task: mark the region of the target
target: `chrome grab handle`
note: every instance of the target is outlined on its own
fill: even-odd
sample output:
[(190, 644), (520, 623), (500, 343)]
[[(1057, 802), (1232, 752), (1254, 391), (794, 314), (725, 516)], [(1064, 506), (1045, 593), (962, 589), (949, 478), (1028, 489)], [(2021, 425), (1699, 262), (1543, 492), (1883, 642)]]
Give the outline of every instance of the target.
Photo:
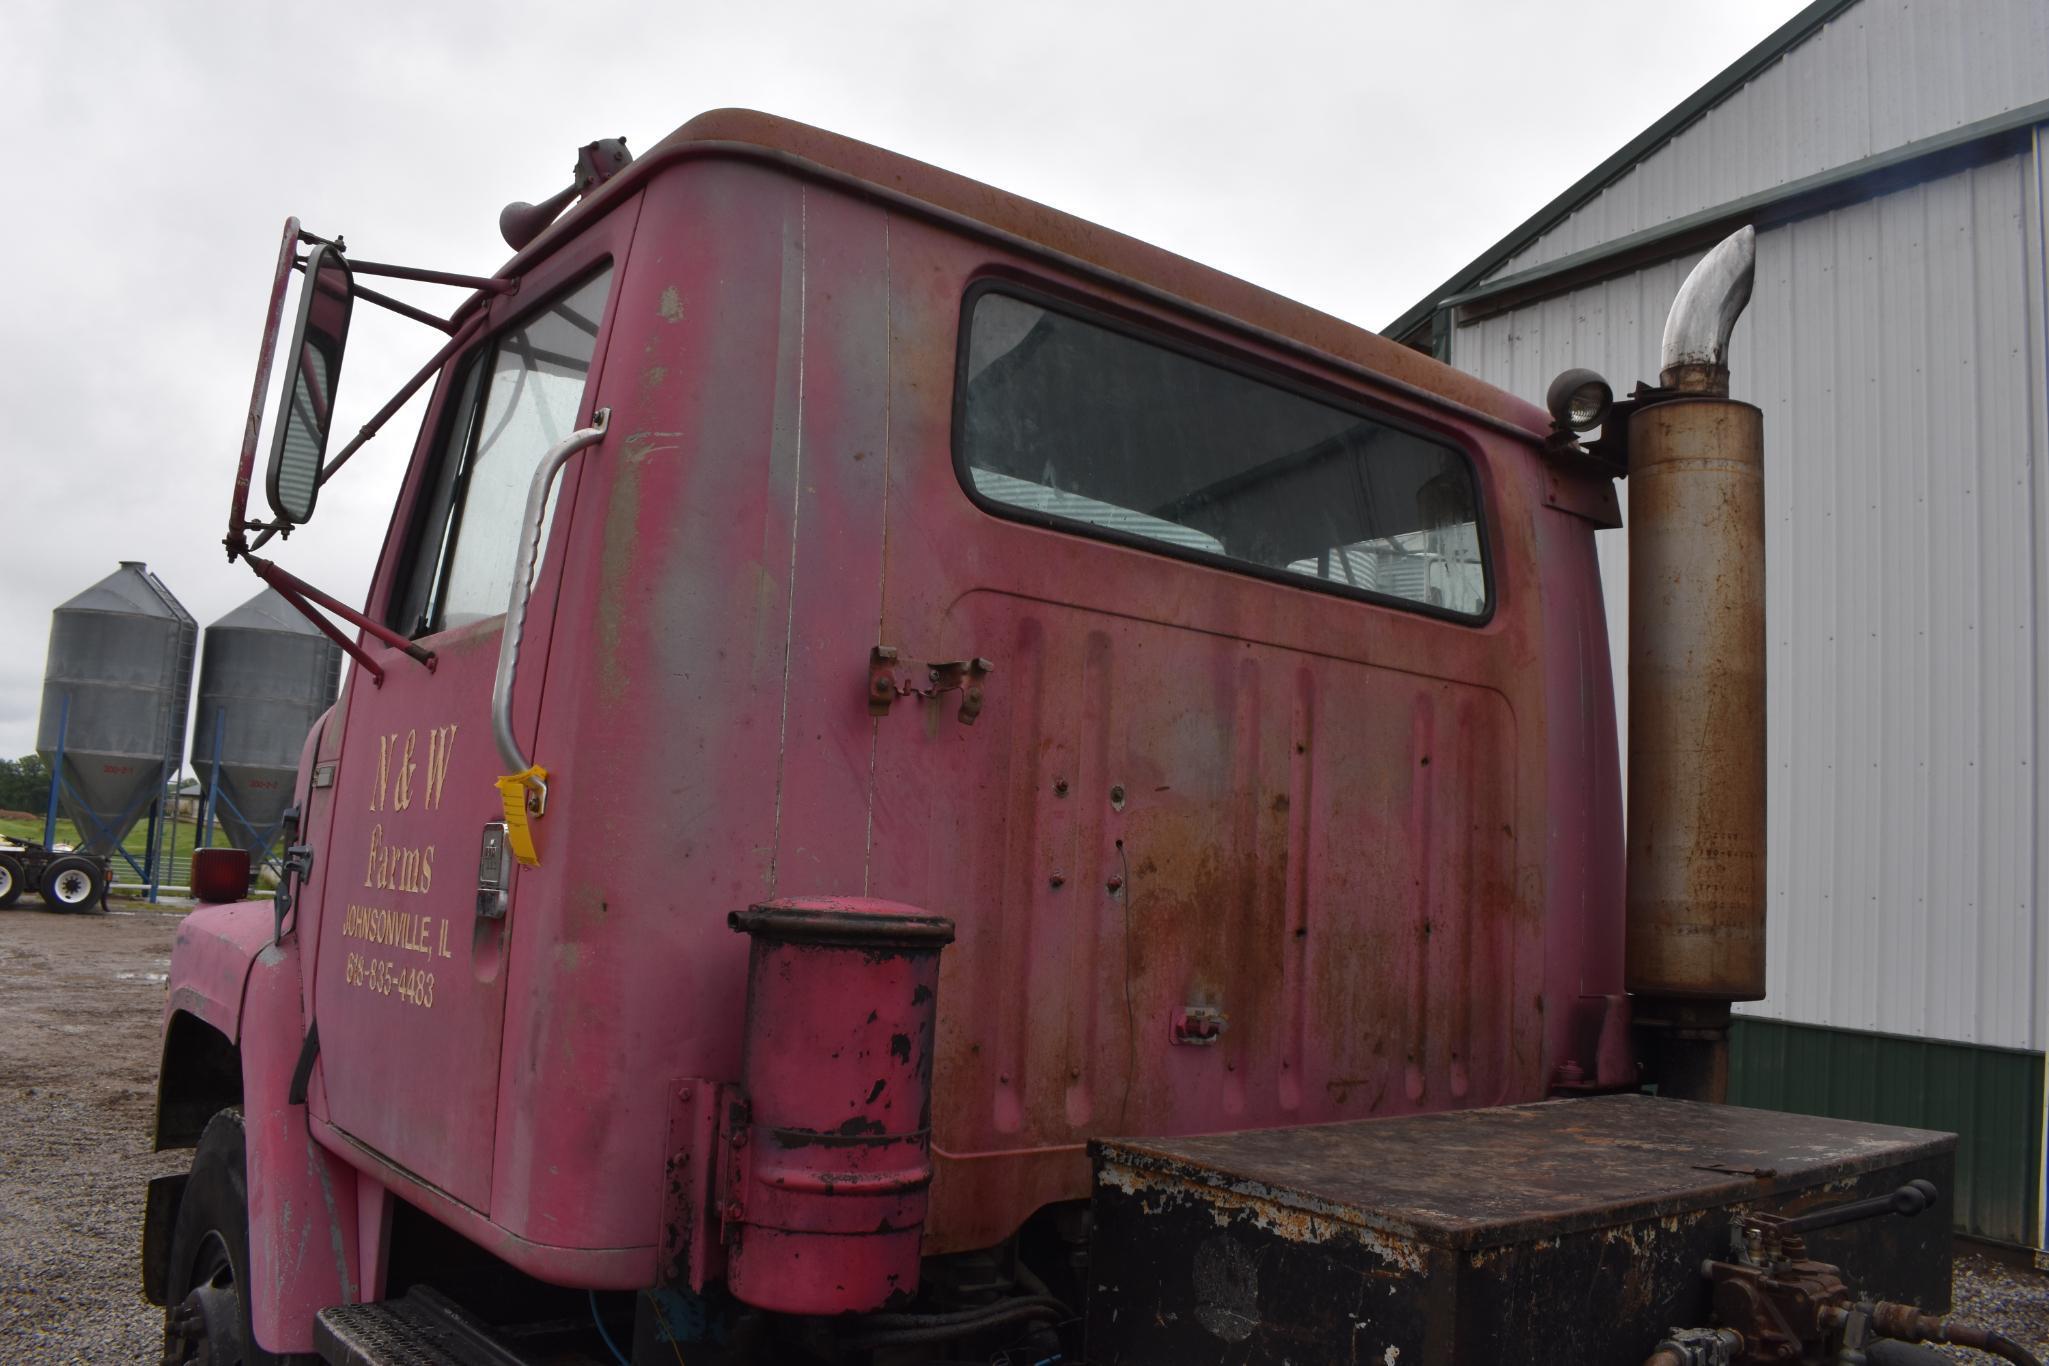
[(512, 774), (523, 774), (533, 768), (514, 735), (511, 715), (513, 686), (534, 569), (549, 491), (558, 472), (572, 455), (598, 442), (605, 435), (609, 420), (609, 408), (595, 411), (591, 426), (573, 432), (551, 448), (538, 464), (530, 484), (516, 556), (492, 694), (493, 731), (501, 755)]

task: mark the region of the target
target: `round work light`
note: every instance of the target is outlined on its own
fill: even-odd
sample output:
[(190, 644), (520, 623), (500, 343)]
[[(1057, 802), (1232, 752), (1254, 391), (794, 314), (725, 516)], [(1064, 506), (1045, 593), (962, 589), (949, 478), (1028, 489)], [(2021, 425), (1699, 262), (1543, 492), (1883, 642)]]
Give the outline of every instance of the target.
[(1548, 386), (1546, 407), (1557, 424), (1574, 432), (1584, 432), (1601, 425), (1613, 404), (1612, 389), (1597, 372), (1577, 367), (1563, 372)]

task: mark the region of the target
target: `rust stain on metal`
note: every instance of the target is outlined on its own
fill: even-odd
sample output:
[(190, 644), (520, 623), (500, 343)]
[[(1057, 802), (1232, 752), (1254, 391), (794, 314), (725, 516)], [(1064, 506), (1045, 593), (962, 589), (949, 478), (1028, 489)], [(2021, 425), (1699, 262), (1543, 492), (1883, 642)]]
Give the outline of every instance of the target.
[(1217, 1182), (1215, 1175), (1192, 1166), (1179, 1173), (1105, 1164), (1098, 1181), (1144, 1202), (1146, 1209), (1157, 1211), (1173, 1207), (1199, 1208), (1222, 1230), (1245, 1223), (1297, 1244), (1320, 1245), (1341, 1241), (1371, 1253), (1390, 1274), (1423, 1272), (1424, 1251), (1408, 1240), (1346, 1218), (1335, 1210), (1320, 1212), (1277, 1202), (1255, 1183)]
[[(635, 579), (637, 553), (639, 549), (643, 473), (651, 456), (676, 447), (662, 442), (678, 435), (672, 432), (640, 431), (627, 436), (609, 473), (609, 495), (603, 524), (599, 590), (596, 599), (595, 624), (597, 677), (602, 698), (614, 705), (626, 696), (630, 682), (625, 660), (627, 653), (624, 635)], [(650, 369), (658, 384), (662, 367)]]
[(1762, 415), (1755, 407), (1726, 401), (1682, 400), (1644, 408), (1631, 419), (1630, 751), (1627, 973), (1631, 989), (1656, 996), (1756, 1000), (1764, 991), (1765, 758), (1763, 729), (1765, 673)]

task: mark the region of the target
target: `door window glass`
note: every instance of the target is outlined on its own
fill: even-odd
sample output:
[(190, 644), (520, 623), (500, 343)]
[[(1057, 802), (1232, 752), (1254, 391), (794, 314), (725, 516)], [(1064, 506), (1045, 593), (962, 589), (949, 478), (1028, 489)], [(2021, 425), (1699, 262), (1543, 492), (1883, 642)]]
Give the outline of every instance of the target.
[[(506, 611), (518, 535), (531, 478), (546, 450), (575, 430), (611, 278), (610, 266), (499, 337), (488, 354), (473, 362), (465, 380), (459, 416), (431, 494), (422, 557), (404, 614), (406, 626), (416, 633), (449, 629)], [(560, 481), (551, 494), (540, 533), (544, 554)]]

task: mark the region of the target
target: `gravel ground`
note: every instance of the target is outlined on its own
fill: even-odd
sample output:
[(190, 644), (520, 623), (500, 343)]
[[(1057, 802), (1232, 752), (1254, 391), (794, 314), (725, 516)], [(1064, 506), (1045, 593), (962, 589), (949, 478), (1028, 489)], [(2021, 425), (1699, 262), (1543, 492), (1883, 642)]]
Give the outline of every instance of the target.
[[(104, 1363), (156, 1361), (161, 1345), (161, 1312), (143, 1300), (138, 1282), (142, 1195), (149, 1177), (185, 1169), (190, 1154), (150, 1152), (159, 1025), (170, 946), (181, 915), (118, 904), (105, 916), (54, 915), (31, 910), (0, 911), (0, 1363)], [(1957, 1260), (1954, 1314), (2001, 1327), (2024, 1345), (2049, 1360), (2049, 1276), (1961, 1250)], [(1985, 1356), (1949, 1348), (1959, 1359), (1987, 1363)]]
[(159, 1025), (169, 953), (180, 916), (148, 909), (123, 909), (104, 915), (58, 915), (20, 906), (0, 913), (0, 1362), (154, 1362), (161, 1352), (162, 1316), (140, 1292), (139, 1248), (144, 1189), (149, 1177), (184, 1169), (189, 1153), (151, 1153)]
[[(2008, 1265), (1989, 1256), (1959, 1250), (1953, 1284), (1952, 1315), (1972, 1322), (1996, 1327), (2037, 1356), (2049, 1360), (2049, 1274)], [(1996, 1360), (1983, 1354), (1959, 1348), (1943, 1348), (1945, 1352), (1961, 1360), (1985, 1363)]]

